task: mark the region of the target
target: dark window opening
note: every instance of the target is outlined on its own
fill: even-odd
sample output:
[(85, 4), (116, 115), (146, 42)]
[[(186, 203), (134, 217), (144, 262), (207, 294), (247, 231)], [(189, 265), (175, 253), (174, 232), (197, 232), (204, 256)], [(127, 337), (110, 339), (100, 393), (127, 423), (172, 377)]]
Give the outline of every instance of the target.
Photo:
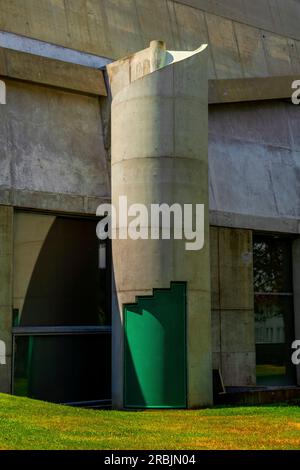
[(14, 309), (14, 371), (13, 394), (60, 403), (93, 403), (97, 406), (107, 405), (111, 399), (111, 258), (109, 242), (100, 242), (96, 235), (96, 227), (98, 220), (90, 218), (81, 218), (57, 216), (54, 221), (44, 241), (32, 272), (22, 310)]
[(93, 402), (98, 405), (102, 403), (105, 405), (109, 403), (111, 396), (111, 367), (110, 363), (111, 339), (110, 333), (101, 332), (97, 334), (67, 334), (51, 335), (53, 334), (20, 336), (15, 336), (15, 363), (14, 394), (21, 396), (25, 396), (51, 402), (76, 404), (84, 402), (89, 403)]
[(273, 236), (255, 235), (254, 240), (253, 254), (254, 264), (254, 295), (255, 317), (257, 385), (291, 385), (295, 383), (295, 368), (291, 361), (292, 350), (291, 345), (294, 340), (294, 317), (293, 302), (292, 269), (291, 242), (289, 238)]
[(110, 306), (110, 281), (109, 256), (107, 256), (107, 269), (99, 269), (99, 256), (100, 242), (96, 235), (96, 220), (90, 219), (80, 219), (64, 217), (56, 217), (41, 250), (30, 281), (20, 320), (20, 326), (89, 325), (111, 325)]

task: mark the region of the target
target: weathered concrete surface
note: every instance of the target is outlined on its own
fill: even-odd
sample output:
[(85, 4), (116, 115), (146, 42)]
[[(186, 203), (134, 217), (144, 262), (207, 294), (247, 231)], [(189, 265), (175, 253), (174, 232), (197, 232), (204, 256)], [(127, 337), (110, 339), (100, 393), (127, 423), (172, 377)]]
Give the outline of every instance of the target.
[(10, 205), (21, 208), (44, 210), (70, 214), (70, 213), (79, 214), (95, 215), (97, 207), (102, 203), (104, 203), (110, 200), (110, 196), (100, 197), (90, 197), (82, 195), (57, 193), (50, 193), (42, 191), (31, 191), (11, 188), (11, 189), (0, 188), (0, 204), (5, 205)]
[(300, 143), (299, 134), (300, 118), (299, 107), (289, 103), (274, 101), (275, 102), (246, 103), (210, 106), (209, 119), (209, 149), (210, 183), (210, 209), (218, 211), (252, 215), (277, 219), (287, 217), (300, 219)]
[(213, 368), (220, 368), (225, 386), (232, 386), (255, 385), (256, 379), (254, 309), (252, 244), (252, 232), (248, 230), (239, 230), (235, 229), (211, 227), (211, 250), (212, 314), (212, 336)]
[[(0, 161), (0, 203), (24, 207), (84, 213), (94, 213), (97, 206), (103, 198), (110, 198), (109, 149), (104, 148), (99, 110), (97, 100), (92, 98), (7, 80), (8, 104), (0, 107), (0, 137), (2, 157)], [(290, 103), (270, 102), (210, 106), (209, 120), (210, 196), (211, 224), (299, 233), (300, 201), (298, 180), (300, 147), (298, 134), (299, 120), (298, 108)], [(230, 185), (226, 177), (227, 173), (231, 174)], [(166, 106), (165, 114), (169, 112)]]
[(12, 323), (12, 268), (13, 246), (13, 207), (0, 206), (0, 340), (5, 342), (6, 350), (6, 364), (0, 364), (0, 392), (10, 393), (11, 389), (11, 368), (12, 346), (12, 337), (11, 333)]
[(211, 210), (210, 213), (210, 224), (214, 226), (249, 229), (258, 231), (273, 232), (289, 234), (300, 234), (300, 219), (293, 217), (275, 217), (259, 216), (239, 213)]
[(229, 353), (225, 352), (221, 354), (222, 368), (222, 374), (225, 386), (251, 386), (255, 385), (256, 381), (256, 367), (255, 369), (256, 359), (255, 352), (240, 352)]
[(101, 69), (111, 62), (111, 59), (79, 51), (54, 44), (23, 36), (5, 31), (0, 31), (0, 47), (17, 51), (49, 58), (61, 61), (93, 68)]
[[(110, 198), (109, 148), (104, 143), (102, 123), (109, 126), (109, 116), (100, 116), (97, 100), (93, 98), (7, 80), (8, 104), (0, 107), (0, 203), (22, 207), (81, 213), (94, 213), (100, 202)], [(298, 128), (300, 124), (298, 107), (288, 103), (275, 101), (269, 102), (220, 105), (210, 106), (209, 119), (210, 200), (211, 224), (218, 225), (293, 233), (299, 233), (300, 205), (299, 187), (300, 151)], [(170, 111), (165, 105), (162, 116)], [(227, 177), (229, 172), (231, 176), (230, 183)], [(179, 130), (181, 125), (178, 119)]]
[(299, 72), (300, 44), (299, 22), (300, 16), (300, 4), (292, 0), (279, 1), (269, 0), (254, 0), (249, 3), (242, 0), (230, 0), (219, 2), (211, 0), (186, 0), (181, 2), (170, 0), (100, 0), (84, 0), (76, 2), (64, 2), (53, 0), (45, 5), (38, 0), (28, 0), (24, 3), (17, 0), (0, 0), (0, 30), (11, 32), (78, 50), (114, 59), (124, 56), (147, 46), (150, 40), (156, 37), (165, 41), (170, 49), (193, 50), (199, 43), (212, 43), (209, 61), (209, 78), (231, 78), (285, 74), (292, 68), (294, 74)]
[(62, 88), (68, 89), (84, 93), (106, 96), (106, 89), (102, 71), (98, 70), (92, 68), (39, 56), (22, 52), (12, 50), (0, 47), (0, 76), (6, 77)]
[[(294, 301), (295, 328), (295, 340), (300, 340), (300, 238), (298, 238), (293, 241), (292, 251), (293, 267), (293, 279)], [(297, 376), (297, 384), (300, 385), (300, 365), (296, 366)]]
[(180, 3), (186, 5), (199, 9), (204, 10), (217, 15), (232, 19), (238, 22), (254, 26), (258, 28), (265, 29), (281, 35), (291, 36), (300, 39), (299, 27), (300, 15), (300, 9), (297, 1), (291, 0), (278, 1), (270, 0), (253, 0), (250, 2), (242, 0), (225, 0), (221, 1), (207, 0), (175, 0)]
[(62, 194), (69, 196), (80, 196), (86, 199), (90, 197), (107, 197), (109, 190), (109, 176), (107, 171), (106, 154), (104, 149), (99, 105), (97, 98), (23, 83), (6, 80), (7, 90), (7, 104), (0, 107), (0, 190), (20, 190), (19, 199), (23, 199), (23, 192), (32, 193), (40, 192)]
[(252, 246), (252, 235), (251, 231), (243, 230), (233, 230), (225, 228), (218, 229), (219, 241), (219, 274), (220, 296), (220, 310), (246, 310), (253, 309), (253, 275)]
[(299, 79), (299, 74), (293, 75), (285, 75), (273, 77), (255, 77), (235, 79), (215, 79), (209, 80), (209, 104), (213, 104), (230, 103), (248, 101), (274, 100), (286, 98), (290, 100), (291, 97), (292, 83)]
[[(119, 196), (127, 195), (128, 205), (135, 203), (145, 204), (149, 210), (152, 203), (204, 203), (206, 208), (205, 221), (205, 248), (199, 251), (185, 251), (185, 240), (142, 240), (121, 240), (117, 238), (112, 243), (115, 289), (113, 316), (113, 406), (119, 408), (123, 407), (123, 304), (135, 301), (135, 296), (153, 292), (152, 288), (168, 288), (171, 281), (187, 281), (187, 358), (188, 404), (190, 408), (212, 403), (210, 311), (210, 280), (209, 257), (207, 133), (207, 99), (206, 52), (196, 53), (185, 59), (151, 72), (151, 49), (142, 52), (134, 58), (126, 58), (115, 65), (108, 67), (113, 90), (117, 91), (112, 104), (112, 202), (117, 208)], [(142, 71), (143, 77), (129, 83), (131, 77), (135, 77), (136, 68)], [(117, 230), (123, 228), (117, 223)], [(121, 89), (122, 78), (125, 86)]]
[(232, 21), (214, 15), (206, 14), (206, 18), (208, 29), (209, 39), (209, 43), (212, 51), (213, 59), (215, 65), (216, 75), (218, 79), (228, 78), (228, 71), (231, 70), (230, 74), (232, 77), (239, 78), (243, 76), (242, 66), (240, 60), (238, 46), (235, 35)]

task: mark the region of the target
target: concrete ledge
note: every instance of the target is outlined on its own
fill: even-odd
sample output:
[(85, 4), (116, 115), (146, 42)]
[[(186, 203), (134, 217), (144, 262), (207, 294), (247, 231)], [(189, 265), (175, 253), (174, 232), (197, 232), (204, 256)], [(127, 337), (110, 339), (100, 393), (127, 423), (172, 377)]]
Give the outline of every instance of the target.
[(290, 75), (286, 76), (282, 76), (249, 78), (233, 79), (209, 80), (209, 104), (225, 103), (262, 100), (268, 100), (290, 98), (295, 90), (293, 90), (291, 86), (293, 81), (300, 79), (299, 75)]
[(5, 205), (12, 206), (19, 208), (37, 210), (52, 211), (64, 213), (68, 213), (92, 215), (96, 215), (96, 209), (98, 205), (104, 202), (108, 202), (109, 198), (103, 197), (92, 197), (80, 195), (65, 194), (61, 194), (24, 190), (4, 189), (0, 189), (0, 204)]
[[(94, 68), (71, 63), (5, 48), (0, 48), (0, 76), (26, 81), (42, 85), (51, 86), (68, 89), (74, 91), (100, 96), (107, 96), (107, 92), (103, 72)], [(300, 79), (298, 75), (288, 75), (286, 76), (264, 77), (232, 79), (217, 79), (209, 80), (209, 104), (278, 99), (291, 98), (292, 92), (291, 84), (295, 80)]]
[[(20, 208), (37, 210), (54, 211), (65, 213), (95, 215), (98, 205), (102, 203), (108, 203), (112, 200), (109, 195), (100, 197), (68, 194), (59, 194), (44, 192), (25, 190), (20, 190), (5, 188), (0, 188), (0, 205), (6, 205)], [(210, 210), (210, 225), (215, 226), (274, 232), (292, 234), (300, 234), (300, 219), (283, 217), (266, 217), (235, 213)]]
[(296, 218), (280, 217), (267, 217), (218, 211), (212, 210), (210, 212), (210, 225), (215, 226), (249, 229), (263, 231), (294, 234), (300, 234), (300, 219)]
[(94, 68), (79, 65), (27, 53), (4, 48), (0, 48), (0, 76), (26, 81), (43, 85), (67, 89), (78, 92), (95, 95), (103, 96), (107, 95), (103, 72)]

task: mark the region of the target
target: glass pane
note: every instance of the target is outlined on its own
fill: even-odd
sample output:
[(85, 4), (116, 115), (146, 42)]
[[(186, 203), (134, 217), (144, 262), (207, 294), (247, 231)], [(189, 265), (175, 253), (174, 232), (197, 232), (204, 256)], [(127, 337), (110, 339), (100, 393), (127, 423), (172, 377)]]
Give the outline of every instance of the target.
[[(21, 312), (15, 315), (20, 317), (19, 326), (49, 326), (72, 325), (111, 325), (110, 308), (110, 259), (106, 260), (107, 269), (99, 269), (99, 241), (96, 235), (96, 220), (56, 217), (55, 221), (51, 227), (37, 259), (28, 287), (24, 304)], [(109, 246), (106, 255), (110, 255)]]
[(255, 295), (255, 322), (256, 344), (257, 382), (259, 384), (271, 385), (290, 384), (294, 384), (294, 368), (291, 361), (293, 334), (294, 329), (293, 320), (293, 305), (292, 296), (260, 295)]
[(256, 236), (254, 240), (253, 257), (254, 255), (254, 292), (292, 292), (291, 256), (290, 240), (276, 237)]
[(14, 391), (16, 395), (26, 396), (47, 401), (63, 403), (111, 399), (111, 335), (105, 333), (89, 335), (33, 336), (15, 336), (15, 356)]

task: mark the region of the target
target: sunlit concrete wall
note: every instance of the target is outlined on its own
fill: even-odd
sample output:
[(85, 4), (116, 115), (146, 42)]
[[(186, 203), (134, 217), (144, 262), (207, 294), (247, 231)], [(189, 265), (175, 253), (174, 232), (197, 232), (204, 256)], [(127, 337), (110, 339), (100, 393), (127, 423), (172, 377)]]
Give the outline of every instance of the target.
[(299, 23), (300, 19), (299, 0), (250, 0), (252, 1), (238, 0), (175, 0), (179, 3), (190, 6), (243, 23), (267, 30), (279, 34), (294, 37), (300, 39)]
[(98, 98), (69, 92), (49, 87), (43, 87), (22, 82), (6, 80), (7, 103), (0, 106), (0, 197), (2, 203), (35, 208), (95, 213), (99, 198), (108, 197), (110, 185), (107, 159), (103, 139), (103, 131)]
[(0, 29), (86, 52), (116, 59), (146, 47), (151, 39), (165, 40), (169, 49), (193, 50), (201, 43), (209, 43), (211, 47), (209, 66), (209, 77), (228, 78), (274, 75), (286, 75), (300, 72), (300, 35), (299, 31), (300, 9), (299, 2), (292, 0), (254, 0), (250, 1), (238, 0), (225, 0), (216, 2), (212, 0), (184, 0), (180, 1), (166, 0), (86, 0), (67, 2), (56, 0), (27, 0), (23, 2), (16, 0), (0, 0)]
[[(295, 106), (291, 102), (269, 101), (263, 102), (241, 103), (211, 106), (209, 113), (209, 155), (210, 177), (210, 209), (213, 210), (271, 218), (279, 220), (284, 217), (300, 219), (300, 117), (299, 106)], [(278, 221), (277, 228), (280, 231)]]
[(256, 381), (255, 338), (254, 313), (253, 272), (252, 243), (252, 232), (248, 230), (235, 229), (215, 227), (211, 227), (210, 237), (211, 247), (211, 278), (212, 300), (212, 337), (213, 367), (220, 370), (226, 386), (243, 386), (255, 385)]

